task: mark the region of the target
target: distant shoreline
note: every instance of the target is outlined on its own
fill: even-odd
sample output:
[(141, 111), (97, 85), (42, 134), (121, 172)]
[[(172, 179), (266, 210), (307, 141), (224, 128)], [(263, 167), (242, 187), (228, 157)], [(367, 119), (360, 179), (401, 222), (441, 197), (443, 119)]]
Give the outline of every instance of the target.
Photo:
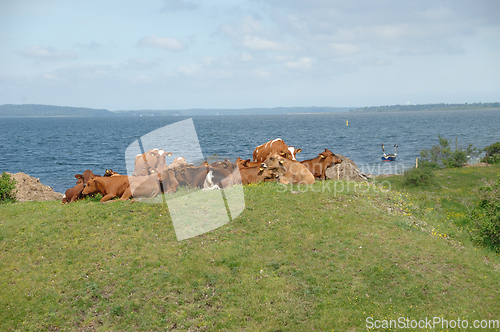
[(166, 116), (224, 116), (247, 115), (302, 115), (325, 114), (352, 113), (412, 112), (435, 111), (451, 111), (468, 110), (472, 111), (489, 110), (500, 110), (500, 103), (491, 103), (455, 104), (400, 105), (365, 107), (360, 108), (352, 107), (287, 107), (265, 108), (225, 109), (196, 109), (174, 110), (126, 110), (111, 111), (104, 109), (98, 109), (30, 104), (22, 105), (11, 105), (13, 104), (0, 105), (0, 117), (26, 117), (83, 118), (93, 117), (97, 118), (108, 117), (143, 117)]

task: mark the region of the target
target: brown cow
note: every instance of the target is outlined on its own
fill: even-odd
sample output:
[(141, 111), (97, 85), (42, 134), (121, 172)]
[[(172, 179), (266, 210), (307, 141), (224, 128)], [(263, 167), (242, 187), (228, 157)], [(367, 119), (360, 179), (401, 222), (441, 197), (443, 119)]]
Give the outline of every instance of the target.
[(199, 184), (203, 181), (203, 189), (209, 189), (220, 188), (218, 189), (226, 188), (236, 183), (235, 182), (233, 175), (228, 169), (223, 168), (222, 167), (209, 167), (208, 172), (206, 175), (202, 172), (198, 173), (197, 177), (194, 179), (194, 183)]
[(63, 197), (62, 202), (63, 204), (67, 203), (71, 203), (77, 200), (84, 199), (83, 190), (85, 186), (89, 180), (95, 177), (100, 177), (99, 175), (95, 175), (91, 170), (87, 170), (82, 174), (77, 174), (74, 176), (77, 180), (76, 184), (74, 187), (67, 189)]
[(170, 168), (166, 168), (160, 175), (161, 186), (162, 192), (163, 193), (165, 192), (172, 193), (176, 192), (179, 183), (176, 179), (174, 170)]
[(100, 177), (100, 175), (95, 175), (91, 170), (87, 170), (82, 174), (76, 174), (74, 177), (79, 180), (80, 179), (82, 180), (84, 185), (86, 185), (90, 179), (94, 178), (95, 177)]
[(244, 167), (252, 167), (261, 166), (261, 162), (253, 162), (249, 159), (244, 160), (239, 157), (238, 157), (236, 161), (236, 164), (240, 169)]
[(233, 172), (236, 169), (237, 165), (232, 163), (229, 159), (225, 159), (224, 161), (216, 161), (211, 164), (210, 165), (211, 168), (225, 169), (229, 171), (229, 172)]
[[(158, 182), (148, 177), (132, 177), (121, 175), (120, 176), (108, 177), (95, 177), (89, 180), (83, 191), (83, 195), (88, 195), (100, 193), (103, 196), (100, 201), (104, 203), (116, 197), (120, 197), (122, 201), (126, 200), (133, 196), (134, 198), (143, 197), (149, 198), (158, 195), (160, 192), (160, 188)], [(133, 193), (131, 187), (134, 188)]]
[(295, 155), (301, 152), (301, 149), (296, 149), (292, 146), (288, 146), (282, 139), (278, 138), (261, 145), (256, 148), (253, 153), (253, 161), (262, 163), (271, 153), (278, 153), (280, 156), (296, 161)]
[(259, 183), (264, 181), (268, 179), (277, 179), (277, 177), (272, 170), (267, 169), (261, 166), (254, 166), (252, 167), (245, 167), (239, 168), (239, 177), (241, 178), (236, 178), (235, 181), (237, 183), (241, 183), (245, 185), (252, 183)]
[(62, 200), (62, 204), (71, 203), (84, 197), (82, 192), (84, 188), (83, 179), (79, 179), (77, 182), (76, 186), (66, 190)]
[[(206, 177), (206, 175), (210, 170), (206, 167), (183, 166), (185, 167), (180, 167), (175, 169), (175, 176), (180, 185), (186, 185), (188, 186), (202, 188)], [(203, 176), (198, 174), (203, 173)]]
[(135, 159), (135, 171), (132, 175), (139, 176), (143, 176), (150, 175), (154, 173), (160, 173), (167, 167), (165, 159), (166, 156), (171, 156), (173, 152), (166, 152), (161, 149), (152, 149), (142, 154), (138, 154)]
[(184, 166), (187, 166), (188, 164), (185, 159), (185, 158), (181, 156), (176, 158), (175, 158), (173, 162), (169, 165), (168, 164), (168, 168), (173, 169)]
[(327, 168), (335, 164), (341, 163), (342, 159), (326, 148), (325, 151), (321, 153), (316, 157), (312, 159), (301, 161), (300, 163), (307, 167), (308, 170), (313, 174), (315, 178), (319, 178), (324, 181), (326, 177), (325, 173)]
[(262, 163), (262, 167), (266, 168), (272, 171), (279, 176), (279, 182), (285, 184), (297, 183), (302, 184), (313, 184), (315, 181), (313, 174), (303, 165), (299, 162), (290, 160), (286, 158), (281, 157), (278, 153), (273, 153), (267, 157), (265, 161)]
[(116, 171), (115, 173), (112, 169), (106, 169), (105, 174), (104, 173), (103, 177), (108, 177), (120, 175), (120, 173), (119, 175)]

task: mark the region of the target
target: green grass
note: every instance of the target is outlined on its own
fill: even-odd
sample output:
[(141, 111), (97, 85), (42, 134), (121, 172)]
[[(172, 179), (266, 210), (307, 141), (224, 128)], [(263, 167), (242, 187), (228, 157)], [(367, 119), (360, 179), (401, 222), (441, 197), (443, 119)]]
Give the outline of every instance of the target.
[(482, 180), (494, 178), (500, 167), (438, 171), (436, 185), (425, 189), (402, 188), (399, 176), (385, 179), (383, 183), (355, 184), (344, 182), (329, 182), (320, 182), (310, 187), (294, 187), (285, 191), (275, 183), (245, 186), (246, 209), (238, 218), (214, 231), (178, 243), (166, 206), (159, 204), (120, 202), (102, 205), (93, 198), (64, 206), (57, 202), (35, 202), (0, 205), (0, 329), (5, 331), (74, 330), (152, 331), (366, 331), (366, 317), (382, 320), (403, 317), (417, 320), (439, 316), (449, 319), (467, 319), (470, 326), (475, 319), (499, 319), (500, 295), (500, 256), (473, 244), (468, 238), (465, 203), (472, 205), (477, 197), (475, 190)]

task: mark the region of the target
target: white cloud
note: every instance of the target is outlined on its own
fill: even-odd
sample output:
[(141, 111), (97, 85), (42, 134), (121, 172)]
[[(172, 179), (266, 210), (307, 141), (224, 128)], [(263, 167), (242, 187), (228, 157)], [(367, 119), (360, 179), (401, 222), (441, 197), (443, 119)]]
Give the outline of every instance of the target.
[(61, 81), (61, 79), (57, 76), (49, 73), (46, 73), (42, 74), (43, 79), (49, 82), (53, 83), (57, 83)]
[(190, 1), (182, 0), (163, 0), (164, 4), (161, 11), (163, 12), (168, 11), (176, 12), (177, 11), (186, 10), (190, 11), (191, 10), (196, 10), (199, 6), (195, 3)]
[(66, 67), (58, 69), (54, 72), (57, 76), (69, 80), (67, 81), (84, 80), (108, 80), (117, 77), (117, 72), (114, 66), (105, 64), (93, 64), (79, 63)]
[(71, 51), (63, 51), (52, 48), (48, 48), (43, 46), (30, 46), (32, 47), (27, 47), (23, 49), (20, 53), (25, 56), (30, 57), (41, 59), (53, 60), (60, 59), (73, 59), (78, 57), (78, 53)]
[(152, 77), (145, 75), (141, 75), (137, 76), (128, 80), (129, 82), (130, 83), (134, 85), (146, 85), (150, 84), (154, 82), (154, 80)]
[(124, 65), (125, 69), (142, 70), (147, 70), (155, 68), (159, 66), (159, 62), (155, 60), (147, 60), (142, 58), (134, 57), (136, 58), (129, 59)]
[(185, 75), (192, 75), (196, 73), (200, 70), (200, 67), (197, 65), (193, 65), (189, 66), (181, 66), (178, 68), (178, 72)]
[(247, 62), (255, 60), (253, 59), (255, 58), (251, 55), (247, 53), (242, 53), (240, 56), (240, 60), (244, 62)]
[(269, 29), (264, 26), (261, 21), (251, 16), (245, 16), (238, 21), (231, 24), (227, 24), (220, 26), (219, 31), (223, 35), (231, 40), (234, 46), (238, 48), (242, 48), (251, 51), (286, 51), (290, 49), (290, 46), (285, 42), (281, 41), (279, 37)]
[(262, 68), (258, 68), (258, 69), (253, 70), (253, 75), (256, 77), (260, 78), (264, 78), (265, 79), (270, 77), (271, 75), (270, 71), (267, 70)]
[(245, 35), (242, 41), (242, 45), (246, 48), (252, 50), (261, 51), (282, 50), (286, 48), (283, 44), (269, 40), (256, 36)]
[(330, 43), (329, 47), (332, 53), (336, 56), (341, 57), (345, 57), (354, 55), (360, 52), (360, 47), (353, 44), (343, 43)]
[(160, 48), (172, 51), (181, 51), (187, 48), (187, 45), (178, 39), (171, 37), (160, 37), (153, 34), (152, 36), (144, 37), (139, 40), (138, 43), (139, 46), (148, 46), (153, 47)]
[(306, 57), (302, 57), (297, 61), (291, 61), (287, 62), (284, 64), (286, 68), (297, 70), (305, 70), (310, 69), (312, 65), (312, 61), (311, 59)]

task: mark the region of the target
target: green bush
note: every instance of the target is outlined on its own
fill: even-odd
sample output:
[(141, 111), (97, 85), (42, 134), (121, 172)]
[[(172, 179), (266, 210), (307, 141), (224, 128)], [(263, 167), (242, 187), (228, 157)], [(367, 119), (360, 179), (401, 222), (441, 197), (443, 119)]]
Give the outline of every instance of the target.
[(479, 155), (479, 151), (477, 147), (473, 147), (470, 143), (465, 150), (461, 148), (456, 150), (457, 151), (452, 151), (450, 147), (450, 141), (443, 137), (438, 134), (439, 141), (439, 145), (434, 145), (428, 150), (422, 150), (420, 153), (420, 157), (423, 163), (434, 163), (436, 166), (449, 168), (462, 167), (465, 165), (469, 158), (473, 157), (477, 157)]
[(428, 166), (424, 165), (417, 168), (413, 168), (409, 170), (404, 172), (403, 177), (403, 185), (408, 186), (417, 187), (429, 185), (434, 183), (434, 178), (433, 169), (430, 165), (434, 165), (432, 163)]
[(482, 198), (476, 207), (471, 213), (470, 218), (474, 223), (475, 226), (472, 231), (473, 240), (479, 244), (489, 247), (496, 252), (500, 252), (500, 174), (496, 182), (496, 183), (483, 186), (479, 188)]
[(466, 151), (461, 150), (457, 150), (457, 151), (451, 153), (451, 155), (445, 159), (441, 160), (446, 168), (454, 168), (463, 167), (467, 161), (468, 157)]
[(500, 163), (500, 142), (496, 142), (485, 148), (486, 149), (482, 150), (488, 154), (488, 156), (487, 161), (484, 157), (482, 160), (483, 162), (487, 162), (491, 164), (495, 164)]
[(0, 203), (9, 202), (15, 202), (16, 198), (15, 199), (16, 187), (16, 180), (10, 176), (10, 175), (5, 172), (4, 171), (0, 177)]
[(425, 161), (426, 160), (419, 162), (419, 167), (426, 168), (430, 170), (438, 170), (440, 168), (437, 162)]

